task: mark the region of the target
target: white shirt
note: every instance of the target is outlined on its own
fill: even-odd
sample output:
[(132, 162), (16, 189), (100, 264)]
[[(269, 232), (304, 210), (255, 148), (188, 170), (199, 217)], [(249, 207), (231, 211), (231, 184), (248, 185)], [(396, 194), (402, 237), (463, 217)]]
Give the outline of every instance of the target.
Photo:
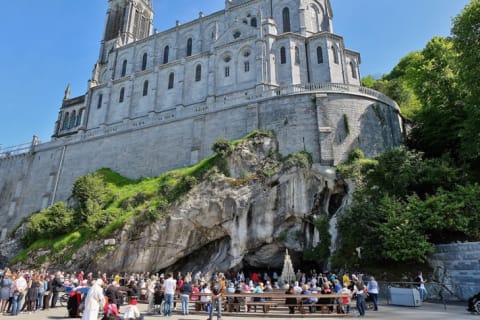
[(168, 278), (164, 283), (165, 294), (171, 294), (171, 295), (175, 294), (176, 284), (176, 280), (172, 278)]

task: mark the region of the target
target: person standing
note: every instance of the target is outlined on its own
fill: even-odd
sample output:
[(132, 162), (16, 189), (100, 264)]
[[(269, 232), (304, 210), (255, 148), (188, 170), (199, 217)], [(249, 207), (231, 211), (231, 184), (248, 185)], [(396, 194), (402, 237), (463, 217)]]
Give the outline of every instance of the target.
[(193, 290), (191, 282), (184, 282), (184, 283), (180, 288), (181, 299), (182, 305), (182, 309), (183, 315), (188, 315), (189, 313), (189, 303), (190, 295), (192, 294)]
[(146, 292), (148, 304), (147, 311), (147, 313), (152, 314), (155, 312), (154, 307), (154, 300), (155, 294), (156, 280), (155, 276), (152, 275), (146, 282)]
[(11, 270), (7, 269), (4, 274), (4, 276), (1, 281), (1, 285), (0, 294), (1, 304), (0, 313), (2, 314), (6, 311), (6, 307), (8, 302), (10, 298), (10, 286), (11, 288), (13, 282), (12, 277)]
[(14, 290), (12, 304), (12, 315), (15, 316), (20, 312), (20, 309), (24, 301), (25, 293), (28, 285), (26, 280), (23, 275), (23, 273), (19, 273), (18, 277), (13, 284)]
[(223, 276), (222, 276), (217, 279), (217, 280), (213, 282), (211, 292), (212, 290), (212, 304), (210, 309), (209, 310), (209, 316), (208, 320), (212, 320), (213, 313), (215, 306), (217, 309), (217, 320), (221, 320), (222, 302), (222, 286)]
[(63, 284), (63, 282), (61, 278), (61, 272), (59, 271), (57, 271), (53, 280), (51, 285), (52, 287), (53, 296), (52, 294), (51, 308), (55, 308), (56, 306), (59, 295), (59, 293), (64, 291)]
[(173, 273), (169, 271), (168, 276), (169, 277), (165, 280), (164, 285), (165, 302), (164, 305), (164, 316), (172, 316), (172, 313), (174, 305), (174, 297), (176, 289), (176, 281), (173, 277)]
[(49, 309), (51, 299), (53, 294), (52, 291), (52, 284), (53, 280), (49, 274), (47, 273), (45, 277), (44, 282), (45, 290), (43, 298), (43, 310)]
[(87, 296), (85, 300), (85, 305), (84, 312), (82, 316), (82, 320), (97, 320), (100, 309), (105, 305), (105, 299), (102, 286), (104, 282), (99, 278), (94, 282), (92, 286), (89, 290)]
[(372, 299), (373, 305), (374, 303), (374, 311), (378, 311), (378, 299), (379, 287), (377, 282), (373, 276), (372, 277), (371, 275), (370, 280), (367, 285), (367, 289), (368, 293)]
[(355, 297), (356, 295), (357, 308), (359, 312), (359, 317), (364, 317), (365, 315), (365, 311), (366, 307), (365, 306), (364, 293), (365, 287), (362, 281), (357, 278), (356, 276), (352, 276), (352, 277), (354, 285), (353, 293)]
[(423, 275), (421, 271), (419, 271), (419, 272), (416, 278), (415, 277), (415, 282), (417, 282), (417, 287), (419, 291), (421, 301), (425, 301), (427, 296), (427, 291), (425, 285), (426, 281), (423, 277)]

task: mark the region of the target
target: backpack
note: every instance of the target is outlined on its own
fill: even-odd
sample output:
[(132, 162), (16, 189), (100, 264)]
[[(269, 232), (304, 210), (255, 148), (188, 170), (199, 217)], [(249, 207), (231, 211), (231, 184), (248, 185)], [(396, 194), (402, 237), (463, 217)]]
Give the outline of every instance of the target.
[(218, 281), (216, 282), (215, 282), (212, 288), (212, 292), (214, 295), (218, 295), (221, 291), (221, 285)]
[(358, 281), (356, 284), (358, 290), (360, 291), (364, 291), (365, 288), (363, 283), (362, 281)]

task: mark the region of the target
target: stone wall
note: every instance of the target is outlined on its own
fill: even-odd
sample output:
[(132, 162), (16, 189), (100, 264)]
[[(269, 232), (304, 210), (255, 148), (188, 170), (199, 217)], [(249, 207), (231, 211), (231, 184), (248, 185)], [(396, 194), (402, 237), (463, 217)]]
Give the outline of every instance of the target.
[(430, 257), (429, 262), (434, 271), (434, 280), (445, 284), (448, 289), (453, 292), (455, 297), (465, 300), (477, 293), (480, 292), (480, 242), (471, 242), (469, 243), (457, 243), (441, 245), (436, 246), (436, 251)]
[(165, 171), (193, 164), (212, 154), (211, 147), (217, 138), (237, 139), (256, 129), (273, 130), (279, 142), (279, 152), (285, 156), (295, 152), (306, 151), (311, 153), (315, 162), (330, 165), (343, 162), (353, 148), (362, 148), (369, 157), (388, 148), (399, 145), (402, 139), (398, 115), (393, 108), (374, 98), (344, 93), (325, 93), (321, 94), (302, 93), (261, 99), (249, 104), (243, 104), (223, 109), (208, 110), (203, 114), (181, 118), (176, 117), (157, 125), (137, 126), (140, 120), (126, 120), (121, 127), (105, 127), (102, 134), (91, 135), (90, 131), (35, 146), (35, 152), (0, 160), (0, 216), (9, 218), (2, 220), (0, 227), (10, 230), (24, 217), (51, 204), (55, 201), (68, 200), (76, 178), (101, 168), (109, 168), (129, 178), (138, 178), (158, 175)]

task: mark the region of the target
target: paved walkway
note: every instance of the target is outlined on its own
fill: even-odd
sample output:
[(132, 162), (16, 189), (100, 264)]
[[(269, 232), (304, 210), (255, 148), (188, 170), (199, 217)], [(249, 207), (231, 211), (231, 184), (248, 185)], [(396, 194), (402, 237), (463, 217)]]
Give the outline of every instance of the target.
[[(478, 319), (480, 320), (480, 316), (475, 316), (466, 312), (465, 305), (447, 305), (446, 311), (443, 304), (426, 303), (421, 306), (416, 308), (410, 307), (404, 307), (388, 305), (380, 305), (378, 312), (371, 311), (367, 313), (365, 318), (372, 319), (399, 320), (415, 320), (419, 319), (426, 320), (449, 320), (453, 319), (458, 320), (468, 319), (473, 320)], [(35, 320), (68, 319), (66, 308), (62, 307), (28, 314), (23, 313), (14, 318), (9, 316), (0, 316), (0, 318), (9, 318), (21, 320), (26, 320), (30, 319)], [(175, 314), (170, 318), (165, 318), (160, 315), (149, 315), (145, 316), (145, 320), (158, 320), (162, 319), (181, 320), (204, 320), (208, 317), (206, 313), (192, 315), (186, 316)], [(254, 319), (258, 317), (245, 315), (239, 316), (230, 316), (224, 315), (223, 320), (237, 320)], [(308, 317), (305, 319), (346, 319), (342, 317), (334, 317), (323, 316), (319, 317)], [(275, 316), (275, 319), (281, 320), (294, 319), (301, 319), (301, 316), (293, 317), (279, 317)], [(140, 309), (143, 313), (146, 309), (146, 304), (139, 304)], [(268, 314), (263, 317), (259, 319), (268, 319)], [(259, 316), (264, 314), (258, 313)]]

